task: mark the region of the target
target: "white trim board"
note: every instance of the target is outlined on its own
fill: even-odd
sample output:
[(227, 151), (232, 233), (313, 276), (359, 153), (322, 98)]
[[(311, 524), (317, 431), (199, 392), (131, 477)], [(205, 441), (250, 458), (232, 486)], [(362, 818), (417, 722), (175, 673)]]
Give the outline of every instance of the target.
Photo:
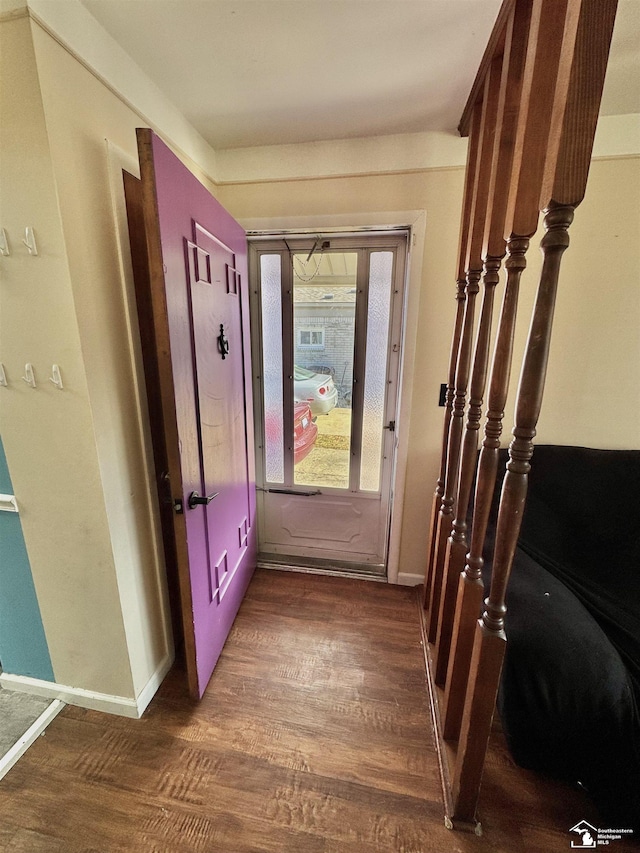
[(153, 674), (139, 695), (136, 699), (85, 690), (29, 677), (4, 673), (0, 674), (0, 684), (11, 690), (42, 696), (80, 707), (135, 719), (140, 718), (172, 665), (173, 657), (167, 656)]
[[(222, 185), (299, 180), (311, 180), (371, 175), (402, 174), (440, 169), (465, 168), (468, 140), (450, 132), (429, 131), (361, 138), (324, 140), (301, 143), (216, 150), (217, 184)], [(640, 114), (599, 116), (593, 151), (593, 159), (614, 156), (633, 156), (640, 153)]]
[(56, 699), (44, 710), (36, 720), (0, 760), (0, 779), (2, 779), (17, 762), (20, 758), (42, 733), (50, 723), (65, 706), (65, 703)]

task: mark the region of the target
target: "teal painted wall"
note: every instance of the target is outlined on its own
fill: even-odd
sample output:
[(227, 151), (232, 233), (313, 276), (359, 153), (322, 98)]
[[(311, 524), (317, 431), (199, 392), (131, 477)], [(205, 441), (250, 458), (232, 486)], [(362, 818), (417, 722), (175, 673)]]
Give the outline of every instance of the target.
[[(19, 514), (0, 511), (0, 662), (5, 672), (51, 681), (55, 680), (23, 535)], [(14, 494), (2, 444), (0, 440), (0, 494)]]

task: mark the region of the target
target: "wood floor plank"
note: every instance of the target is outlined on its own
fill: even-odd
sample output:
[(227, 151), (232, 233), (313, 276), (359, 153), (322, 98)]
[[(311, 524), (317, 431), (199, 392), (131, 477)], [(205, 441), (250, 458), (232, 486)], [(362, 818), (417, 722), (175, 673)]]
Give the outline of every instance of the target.
[[(569, 828), (582, 818), (598, 822), (583, 795), (514, 766), (498, 730), (492, 739), (480, 803), (484, 837), (445, 829), (414, 592), (377, 583), (261, 570), (255, 576), (206, 693), (198, 705), (188, 699), (184, 672), (173, 669), (141, 720), (114, 717), (68, 706), (0, 784), (3, 809), (0, 850), (17, 853), (308, 853), (553, 853), (570, 849)], [(624, 853), (632, 847), (611, 845), (613, 853)]]

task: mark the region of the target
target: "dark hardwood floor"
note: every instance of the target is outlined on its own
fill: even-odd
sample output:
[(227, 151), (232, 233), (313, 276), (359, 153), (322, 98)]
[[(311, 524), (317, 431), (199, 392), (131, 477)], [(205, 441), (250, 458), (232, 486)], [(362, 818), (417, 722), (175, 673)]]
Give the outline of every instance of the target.
[[(480, 805), (484, 836), (450, 831), (444, 827), (441, 794), (429, 712), (415, 591), (371, 582), (261, 570), (256, 573), (206, 694), (198, 706), (187, 700), (185, 674), (175, 668), (139, 722), (68, 706), (0, 784), (0, 850), (15, 853), (218, 853), (365, 853), (370, 850), (409, 853), (448, 853), (452, 851), (551, 853), (570, 850), (569, 828), (582, 819), (598, 821), (583, 795), (514, 767), (496, 731), (485, 775)], [(616, 853), (633, 848), (615, 842), (608, 848)]]

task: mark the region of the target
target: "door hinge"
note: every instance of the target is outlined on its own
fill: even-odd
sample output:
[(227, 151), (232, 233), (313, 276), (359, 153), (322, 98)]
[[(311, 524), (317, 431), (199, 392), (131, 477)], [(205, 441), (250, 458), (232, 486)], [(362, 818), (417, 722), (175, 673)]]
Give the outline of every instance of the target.
[(396, 421), (392, 420), (387, 424), (383, 428), (390, 431), (391, 432), (395, 432)]

